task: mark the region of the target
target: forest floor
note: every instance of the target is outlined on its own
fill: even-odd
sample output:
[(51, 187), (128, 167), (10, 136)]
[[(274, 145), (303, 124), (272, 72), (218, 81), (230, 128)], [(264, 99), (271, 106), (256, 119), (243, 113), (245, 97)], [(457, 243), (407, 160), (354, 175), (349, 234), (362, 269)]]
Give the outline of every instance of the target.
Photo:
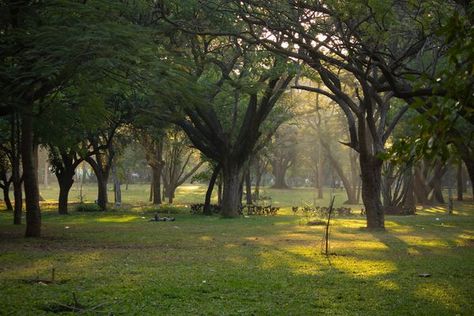
[(420, 210), (416, 216), (386, 216), (386, 231), (366, 231), (364, 218), (359, 215), (335, 219), (331, 227), (329, 257), (321, 254), (324, 226), (308, 226), (306, 216), (292, 214), (290, 208), (282, 209), (277, 216), (254, 216), (229, 219), (191, 215), (186, 208), (172, 209), (175, 222), (148, 222), (155, 212), (143, 207), (118, 211), (82, 213), (74, 212), (66, 216), (56, 215), (53, 209), (43, 213), (43, 237), (39, 239), (23, 239), (24, 226), (12, 226), (12, 213), (0, 211), (0, 315), (36, 315), (72, 311), (93, 315), (376, 315), (474, 315), (474, 207), (472, 203), (456, 203), (454, 215), (448, 216), (443, 206)]

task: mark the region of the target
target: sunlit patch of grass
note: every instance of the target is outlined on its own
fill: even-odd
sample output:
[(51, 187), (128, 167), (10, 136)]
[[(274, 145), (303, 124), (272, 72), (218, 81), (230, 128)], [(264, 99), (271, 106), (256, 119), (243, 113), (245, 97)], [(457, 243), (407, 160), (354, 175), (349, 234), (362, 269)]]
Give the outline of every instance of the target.
[(127, 215), (129, 216), (109, 216), (97, 219), (98, 222), (109, 222), (122, 223), (134, 221), (140, 218), (140, 217), (132, 215)]
[(382, 280), (378, 282), (377, 281), (377, 286), (378, 286), (386, 290), (391, 290), (395, 291), (400, 290), (400, 285), (395, 282), (391, 280)]
[(397, 267), (393, 262), (386, 260), (374, 260), (357, 258), (349, 256), (339, 257), (336, 256), (332, 261), (332, 263), (337, 269), (358, 277), (362, 277), (364, 278), (377, 276), (386, 275), (397, 271)]
[(442, 305), (446, 308), (454, 311), (458, 313), (462, 313), (463, 307), (457, 302), (455, 298), (459, 296), (457, 289), (448, 284), (439, 284), (430, 280), (418, 285), (415, 291), (415, 295), (420, 298), (428, 301), (435, 302)]

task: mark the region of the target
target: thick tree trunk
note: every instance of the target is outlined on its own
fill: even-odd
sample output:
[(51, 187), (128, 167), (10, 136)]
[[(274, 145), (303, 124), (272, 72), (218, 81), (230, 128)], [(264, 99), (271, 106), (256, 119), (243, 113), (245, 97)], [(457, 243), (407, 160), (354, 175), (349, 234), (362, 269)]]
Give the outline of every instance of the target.
[(435, 166), (434, 174), (429, 184), (433, 193), (431, 198), (432, 202), (445, 203), (445, 201), (442, 192), (442, 187), (441, 182), (443, 177), (447, 170), (447, 168), (446, 164), (439, 162), (437, 162)]
[(110, 170), (108, 166), (103, 166), (101, 162), (103, 158), (96, 154), (96, 159), (100, 159), (97, 161), (88, 156), (85, 160), (92, 168), (96, 176), (97, 180), (98, 191), (97, 204), (103, 212), (107, 210), (108, 199), (107, 182), (108, 184), (109, 172)]
[(37, 179), (37, 171), (35, 168), (34, 150), (33, 131), (33, 117), (28, 113), (22, 116), (22, 142), (21, 146), (22, 150), (22, 160), (25, 196), (26, 214), (26, 228), (25, 237), (41, 237), (41, 213), (39, 203), (39, 192)]
[(74, 182), (73, 178), (73, 174), (68, 174), (70, 175), (63, 174), (65, 175), (57, 176), (59, 187), (58, 214), (64, 215), (68, 214), (68, 196), (71, 188)]
[(275, 182), (274, 183), (273, 188), (282, 189), (286, 189), (289, 187), (288, 186), (285, 180), (286, 176), (287, 169), (283, 167), (280, 167), (273, 165), (273, 173), (275, 178)]
[(462, 161), (459, 161), (457, 167), (457, 200), (459, 201), (463, 201), (463, 195), (464, 187), (463, 189), (464, 184), (463, 177), (463, 165)]
[(22, 218), (23, 198), (21, 174), (20, 166), (21, 164), (21, 129), (20, 120), (17, 113), (15, 113), (12, 118), (11, 130), (11, 134), (10, 145), (12, 149), (12, 179), (14, 194), (14, 225), (20, 225)]
[(240, 188), (242, 183), (241, 166), (236, 166), (231, 164), (223, 167), (223, 185), (222, 208), (222, 215), (225, 217), (238, 217), (241, 204), (241, 193)]
[(415, 167), (415, 179), (414, 190), (417, 201), (417, 202), (422, 204), (423, 205), (427, 205), (431, 204), (428, 198), (429, 191), (425, 183), (425, 180), (422, 172), (419, 167)]
[(155, 205), (159, 205), (162, 203), (161, 192), (161, 175), (162, 167), (158, 167), (154, 166), (156, 167), (152, 167), (152, 180), (153, 188), (152, 203)]
[(107, 186), (108, 180), (108, 175), (99, 174), (101, 175), (96, 174), (97, 177), (98, 193), (97, 203), (101, 210), (103, 211), (107, 210), (108, 198)]
[(9, 194), (10, 188), (10, 183), (5, 183), (5, 185), (3, 188), (3, 192), (4, 200), (6, 208), (8, 211), (12, 211), (13, 209), (13, 207), (10, 198)]
[(445, 203), (445, 201), (442, 192), (441, 183), (441, 179), (434, 179), (434, 181), (432, 181), (433, 186), (433, 190), (432, 201), (439, 203)]
[(381, 189), (381, 177), (382, 161), (372, 155), (360, 155), (360, 162), (362, 185), (362, 198), (365, 207), (367, 219), (367, 228), (372, 229), (384, 229), (384, 214), (382, 204), (380, 199)]

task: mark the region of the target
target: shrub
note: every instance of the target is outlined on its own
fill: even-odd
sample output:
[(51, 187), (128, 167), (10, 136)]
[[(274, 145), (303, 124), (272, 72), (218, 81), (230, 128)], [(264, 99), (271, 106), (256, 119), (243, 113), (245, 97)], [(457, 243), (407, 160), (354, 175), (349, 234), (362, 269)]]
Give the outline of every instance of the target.
[(101, 210), (101, 209), (97, 204), (93, 203), (80, 203), (75, 207), (75, 211), (78, 212), (100, 212)]

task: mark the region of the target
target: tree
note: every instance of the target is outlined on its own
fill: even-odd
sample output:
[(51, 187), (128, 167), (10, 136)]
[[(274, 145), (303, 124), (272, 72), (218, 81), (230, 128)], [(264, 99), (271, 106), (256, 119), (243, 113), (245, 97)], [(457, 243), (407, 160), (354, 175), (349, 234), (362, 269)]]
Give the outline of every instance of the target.
[[(4, 160), (3, 165), (5, 173), (4, 183), (4, 193), (9, 187), (8, 183), (11, 181), (14, 191), (14, 218), (13, 222), (16, 226), (21, 224), (23, 202), (22, 181), (21, 159), (20, 142), (20, 137), (21, 137), (19, 116), (16, 112), (7, 117), (1, 117), (1, 129), (2, 133), (0, 149), (3, 155), (3, 157), (8, 159), (8, 162)], [(7, 174), (8, 170), (11, 170), (11, 178), (8, 178)]]
[(0, 7), (2, 19), (0, 26), (2, 34), (0, 45), (0, 75), (1, 114), (15, 112), (21, 117), (21, 148), (27, 219), (25, 237), (39, 237), (41, 233), (41, 217), (39, 203), (39, 194), (35, 164), (33, 153), (35, 147), (34, 122), (57, 93), (78, 74), (86, 70), (111, 69), (128, 61), (136, 65), (137, 58), (134, 41), (142, 38), (144, 33), (139, 30), (138, 23), (130, 23), (135, 14), (129, 14), (136, 9), (137, 4), (117, 3), (112, 5), (107, 1), (82, 2), (72, 1), (50, 1), (46, 2), (28, 1), (8, 1)]
[[(393, 109), (390, 99), (395, 95), (400, 98), (408, 96), (407, 91), (401, 93), (391, 85), (389, 73), (403, 72), (412, 65), (423, 65), (418, 61), (432, 52), (437, 53), (437, 44), (422, 46), (430, 34), (423, 31), (424, 23), (414, 23), (418, 19), (423, 19), (437, 13), (435, 7), (425, 10), (426, 3), (421, 4), (423, 11), (418, 5), (401, 3), (390, 5), (384, 2), (379, 4), (363, 1), (330, 1), (310, 3), (306, 2), (268, 2), (232, 1), (225, 4), (210, 4), (208, 10), (212, 9), (221, 12), (235, 12), (241, 20), (247, 23), (247, 28), (234, 30), (234, 34), (251, 43), (257, 42), (273, 52), (300, 60), (316, 73), (326, 88), (298, 87), (330, 97), (341, 109), (346, 116), (351, 137), (348, 145), (359, 153), (362, 184), (362, 195), (367, 214), (367, 228), (384, 228), (384, 215), (380, 198), (381, 172), (386, 141), (399, 120), (408, 109), (408, 104), (398, 108), (398, 113), (389, 117), (389, 110)], [(198, 28), (203, 33), (219, 33), (214, 28)], [(385, 69), (388, 64), (390, 72)], [(266, 31), (262, 37), (262, 30)]]
[(287, 171), (292, 167), (296, 160), (297, 152), (296, 154), (297, 142), (297, 132), (296, 127), (289, 125), (283, 125), (278, 129), (269, 145), (270, 148), (268, 152), (268, 156), (269, 162), (272, 168), (272, 172), (275, 179), (273, 187), (281, 189), (288, 188), (288, 186), (285, 180)]
[(9, 173), (11, 168), (9, 160), (3, 152), (0, 152), (0, 187), (3, 191), (3, 198), (7, 210), (12, 211), (13, 209), (9, 194), (10, 186), (12, 181), (12, 177)]
[[(181, 95), (174, 97), (175, 101), (169, 104), (169, 120), (183, 129), (195, 147), (207, 157), (220, 165), (223, 177), (222, 215), (226, 217), (234, 217), (239, 215), (243, 167), (253, 152), (261, 136), (264, 132), (263, 127), (265, 122), (293, 77), (287, 70), (290, 63), (286, 58), (279, 58), (262, 51), (258, 47), (241, 43), (235, 38), (227, 38), (187, 35), (182, 38), (173, 38), (173, 42), (180, 41), (180, 54), (184, 55), (186, 70), (189, 78), (189, 87), (195, 86), (198, 91), (190, 98), (185, 98)], [(180, 109), (181, 118), (176, 115), (176, 108)], [(281, 121), (281, 118), (275, 117), (275, 122)]]
[[(176, 188), (189, 179), (201, 166), (205, 162), (196, 157), (196, 153), (189, 147), (189, 142), (186, 135), (176, 127), (169, 130), (164, 138), (164, 147), (163, 151), (164, 155), (164, 167), (162, 175), (165, 197), (167, 197), (170, 204), (173, 202)], [(195, 160), (199, 159), (198, 163), (194, 161), (190, 167), (191, 160)]]

